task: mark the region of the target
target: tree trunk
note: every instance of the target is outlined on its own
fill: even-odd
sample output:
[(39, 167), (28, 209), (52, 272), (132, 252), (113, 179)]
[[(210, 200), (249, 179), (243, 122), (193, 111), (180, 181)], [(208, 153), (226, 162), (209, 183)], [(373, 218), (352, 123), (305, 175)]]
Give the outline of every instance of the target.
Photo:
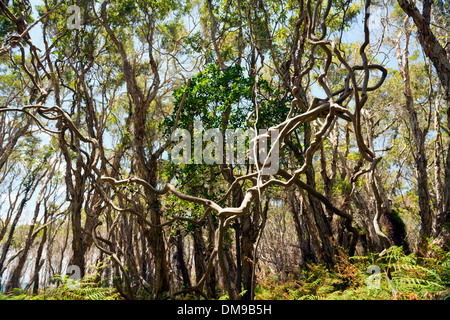
[[(46, 243), (47, 239), (47, 227), (44, 227), (43, 230), (42, 239), (39, 245), (36, 258), (34, 269), (34, 280), (33, 293), (34, 295), (38, 294), (39, 288), (39, 282), (40, 280), (39, 273), (42, 266), (41, 259), (45, 243)], [(44, 219), (44, 225), (47, 221), (48, 213), (47, 208), (45, 208)], [(43, 263), (45, 260), (42, 260)]]
[[(315, 197), (308, 193), (309, 204), (313, 214), (314, 220), (317, 226), (319, 238), (320, 238), (324, 261), (328, 267), (332, 267), (335, 263), (335, 251), (332, 242), (333, 237), (330, 224), (328, 220), (325, 215), (321, 202), (316, 199)], [(306, 181), (308, 185), (314, 189), (316, 188), (315, 175), (315, 170), (311, 165), (306, 171)], [(307, 126), (305, 130), (305, 145), (309, 145), (311, 141), (311, 129)]]
[[(154, 294), (156, 298), (165, 292), (169, 292), (170, 288), (168, 263), (167, 262), (165, 245), (163, 237), (163, 231), (161, 228), (157, 227), (150, 228), (142, 223), (141, 225), (144, 229), (144, 233), (147, 239), (150, 244), (154, 259), (155, 267), (155, 275)], [(149, 201), (151, 223), (156, 225), (161, 224), (159, 200), (155, 194), (149, 193), (145, 195)]]
[(415, 149), (412, 150), (415, 162), (417, 175), (417, 187), (421, 220), (421, 230), (418, 248), (418, 254), (424, 254), (428, 243), (427, 239), (431, 236), (432, 226), (432, 214), (430, 206), (430, 196), (428, 186), (427, 161), (426, 152), (424, 144), (427, 132), (422, 130), (419, 125), (417, 114), (414, 105), (413, 92), (412, 94), (409, 67), (409, 55), (408, 48), (410, 35), (410, 31), (405, 20), (404, 28), (405, 38), (405, 47), (403, 53), (400, 48), (400, 41), (397, 41), (397, 56), (399, 69), (403, 79), (404, 93), (406, 100), (406, 109), (408, 113), (411, 130), (415, 144)]
[(368, 250), (370, 252), (380, 252), (383, 250), (381, 241), (374, 228), (373, 222), (374, 216), (373, 210), (370, 210), (368, 205), (357, 187), (354, 191), (355, 201), (357, 206), (361, 212), (362, 219), (363, 223), (363, 227), (365, 231), (366, 238)]
[(72, 256), (69, 262), (69, 265), (74, 265), (80, 267), (81, 277), (84, 277), (85, 269), (85, 259), (84, 255), (85, 253), (83, 241), (83, 235), (81, 225), (81, 221), (82, 217), (81, 212), (83, 200), (82, 197), (84, 196), (79, 192), (77, 192), (71, 204), (71, 208), (70, 213), (71, 213), (72, 239)]
[(440, 110), (441, 96), (438, 87), (437, 94), (435, 101), (434, 120), (434, 129), (435, 133), (434, 142), (434, 189), (436, 204), (436, 215), (435, 224), (433, 229), (434, 236), (438, 236), (442, 228), (442, 218), (444, 215), (444, 211), (443, 186), (441, 176), (441, 156), (443, 153), (443, 149), (441, 145), (441, 132)]
[(183, 288), (186, 288), (191, 287), (191, 283), (188, 270), (186, 266), (186, 264), (184, 260), (184, 253), (183, 238), (181, 234), (180, 230), (177, 230), (175, 236), (176, 251), (175, 258), (177, 262), (177, 266), (182, 278), (183, 284)]
[(37, 218), (39, 214), (42, 196), (43, 193), (46, 187), (45, 184), (39, 193), (38, 198), (36, 202), (34, 213), (28, 232), (24, 247), (19, 259), (18, 263), (15, 268), (13, 272), (9, 281), (6, 286), (6, 291), (11, 291), (15, 288), (20, 288), (20, 278), (22, 274), (23, 268), (27, 260), (29, 251), (34, 240), (33, 234), (33, 230), (35, 229)]
[(401, 218), (397, 213), (393, 211), (390, 200), (385, 189), (377, 170), (375, 170), (374, 175), (377, 185), (378, 191), (383, 203), (383, 211), (380, 220), (385, 227), (386, 231), (386, 235), (391, 245), (402, 246), (406, 253), (410, 252), (409, 245), (406, 240), (406, 231), (405, 226)]
[[(444, 208), (442, 214), (437, 217), (437, 221), (436, 223), (441, 229), (437, 237), (437, 241), (443, 249), (449, 251), (450, 249), (450, 144), (447, 147), (447, 153), (445, 165), (444, 177), (443, 198), (444, 196), (443, 204)], [(450, 109), (447, 105), (447, 127), (450, 132)]]
[(236, 269), (236, 287), (237, 287), (240, 292), (243, 284), (242, 279), (242, 258), (241, 237), (241, 232), (242, 234), (241, 228), (241, 224), (239, 220), (237, 219), (233, 225), (233, 227), (235, 231), (235, 239), (236, 261), (237, 264)]
[[(217, 298), (216, 288), (217, 284), (217, 274), (216, 267), (213, 266), (208, 277), (206, 281), (207, 291), (208, 296), (212, 298)], [(208, 245), (206, 248), (206, 257), (210, 256), (214, 249), (215, 230), (211, 215), (208, 215), (207, 219), (208, 223)]]
[[(253, 255), (255, 242), (256, 242), (258, 233), (255, 224), (257, 224), (259, 219), (257, 217), (260, 213), (259, 206), (255, 204), (255, 208), (253, 214), (253, 220), (250, 214), (244, 215), (242, 219), (242, 235), (241, 239), (242, 261), (242, 279), (243, 289), (242, 300), (249, 300), (252, 295), (251, 288), (252, 290), (253, 267), (255, 258)], [(238, 288), (239, 292), (241, 292), (241, 288)]]
[(433, 33), (430, 26), (430, 12), (432, 0), (423, 0), (423, 13), (421, 14), (416, 6), (408, 0), (398, 0), (399, 5), (408, 16), (412, 18), (417, 27), (418, 37), (420, 43), (425, 53), (432, 63), (435, 68), (444, 91), (444, 95), (447, 102), (450, 102), (450, 63), (446, 51), (440, 44)]
[(306, 269), (307, 265), (306, 262), (314, 262), (315, 258), (311, 248), (311, 244), (310, 235), (305, 219), (303, 198), (298, 196), (294, 190), (292, 190), (288, 200), (290, 205), (293, 220), (297, 235), (297, 239), (299, 244), (300, 253), (299, 260), (299, 267), (302, 269)]
[[(194, 226), (194, 229), (192, 233), (193, 242), (194, 258), (195, 277), (195, 281), (197, 284), (204, 275), (206, 271), (205, 256), (206, 249), (202, 233), (202, 229), (198, 227)], [(209, 297), (211, 292), (207, 292)], [(204, 288), (200, 288), (201, 291)]]
[(3, 246), (0, 258), (0, 284), (1, 282), (2, 276), (5, 269), (4, 265), (5, 263), (6, 257), (11, 245), (14, 232), (17, 226), (19, 220), (22, 214), (26, 204), (29, 199), (34, 192), (36, 185), (33, 188), (33, 184), (36, 178), (33, 176), (30, 183), (26, 186), (24, 195), (19, 205), (18, 210), (15, 217), (13, 221), (7, 238)]
[(2, 169), (4, 165), (7, 161), (9, 156), (13, 151), (18, 141), (28, 130), (32, 121), (30, 117), (28, 122), (22, 127), (20, 128), (14, 133), (12, 137), (8, 142), (5, 147), (2, 148), (0, 144), (0, 170)]

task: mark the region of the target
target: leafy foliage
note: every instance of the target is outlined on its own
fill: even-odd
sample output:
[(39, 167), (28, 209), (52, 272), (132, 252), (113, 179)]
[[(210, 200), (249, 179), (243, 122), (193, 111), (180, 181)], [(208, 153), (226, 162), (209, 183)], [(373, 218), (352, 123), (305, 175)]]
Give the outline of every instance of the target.
[[(344, 253), (340, 253), (340, 261), (333, 270), (329, 270), (323, 266), (312, 264), (308, 265), (308, 270), (302, 272), (300, 276), (283, 282), (271, 273), (260, 279), (255, 295), (256, 299), (317, 300), (388, 300), (392, 299), (407, 300), (415, 299), (422, 300), (442, 300), (450, 297), (450, 254), (435, 248), (436, 257), (419, 259), (413, 255), (405, 255), (401, 247), (392, 246), (382, 256), (370, 262), (369, 257), (357, 256), (350, 259)], [(367, 285), (370, 275), (366, 271), (371, 264), (380, 267), (380, 288), (372, 288)]]
[(90, 275), (76, 282), (71, 281), (58, 275), (54, 277), (55, 282), (60, 280), (61, 284), (55, 287), (51, 287), (41, 291), (38, 295), (28, 295), (26, 290), (16, 289), (10, 294), (6, 295), (0, 294), (0, 300), (116, 300), (121, 299), (120, 295), (114, 288), (108, 287), (103, 287), (100, 283), (95, 281), (94, 276)]

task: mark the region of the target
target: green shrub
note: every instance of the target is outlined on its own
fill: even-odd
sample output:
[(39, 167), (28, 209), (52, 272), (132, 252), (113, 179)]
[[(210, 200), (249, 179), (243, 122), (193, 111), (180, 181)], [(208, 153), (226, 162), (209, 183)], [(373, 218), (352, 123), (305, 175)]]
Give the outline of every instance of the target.
[[(307, 300), (311, 299), (332, 300), (384, 300), (397, 299), (401, 300), (422, 299), (430, 300), (435, 299), (444, 299), (450, 297), (450, 253), (433, 248), (432, 257), (426, 258), (418, 258), (414, 254), (406, 255), (401, 248), (394, 246), (385, 251), (381, 256), (369, 257), (356, 256), (349, 259), (343, 252), (339, 253), (337, 266), (330, 270), (320, 265), (308, 265), (308, 270), (304, 270), (301, 279), (297, 279), (283, 282), (270, 275), (258, 280), (258, 285), (255, 291), (255, 299), (280, 299), (293, 300), (298, 299)], [(377, 266), (379, 271), (379, 287), (369, 287), (368, 283), (373, 275), (366, 272), (371, 265)]]

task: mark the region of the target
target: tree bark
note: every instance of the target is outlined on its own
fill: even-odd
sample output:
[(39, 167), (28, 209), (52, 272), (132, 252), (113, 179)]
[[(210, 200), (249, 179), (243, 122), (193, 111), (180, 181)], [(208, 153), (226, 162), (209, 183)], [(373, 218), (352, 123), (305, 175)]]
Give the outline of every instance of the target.
[(294, 224), (296, 231), (300, 252), (299, 261), (299, 266), (302, 270), (307, 268), (307, 262), (315, 262), (315, 258), (311, 246), (311, 242), (310, 235), (305, 218), (303, 198), (298, 196), (294, 190), (292, 190), (288, 200), (290, 206)]
[[(39, 274), (41, 268), (45, 260), (41, 260), (42, 255), (45, 243), (47, 242), (47, 227), (44, 227), (43, 230), (42, 238), (38, 248), (34, 269), (34, 280), (33, 293), (34, 295), (38, 294), (40, 283), (39, 284), (40, 279)], [(45, 208), (44, 219), (44, 224), (47, 222), (48, 216), (47, 208)]]
[(435, 133), (434, 144), (434, 189), (436, 200), (436, 216), (434, 228), (434, 236), (437, 237), (440, 233), (442, 229), (445, 215), (444, 202), (443, 192), (445, 193), (441, 177), (441, 156), (444, 152), (441, 143), (441, 126), (440, 111), (439, 109), (441, 101), (441, 97), (438, 88), (437, 95), (435, 100), (434, 121), (434, 129)]
[[(242, 235), (241, 239), (242, 261), (242, 279), (243, 289), (242, 300), (249, 300), (252, 295), (251, 289), (252, 285), (253, 267), (255, 258), (253, 255), (254, 251), (254, 247), (258, 234), (256, 226), (258, 222), (257, 216), (261, 213), (259, 211), (259, 207), (256, 203), (253, 215), (253, 220), (250, 214), (244, 215), (242, 219)], [(238, 287), (240, 293), (242, 288)]]
[(5, 263), (6, 257), (11, 245), (13, 236), (18, 223), (20, 218), (27, 203), (34, 192), (37, 185), (36, 178), (33, 174), (30, 180), (26, 184), (23, 197), (20, 203), (15, 217), (13, 221), (7, 238), (2, 248), (0, 259), (0, 281), (1, 283), (2, 276), (5, 269)]
[(233, 225), (233, 227), (235, 231), (235, 239), (236, 261), (236, 286), (239, 290), (241, 289), (243, 284), (242, 279), (242, 253), (241, 242), (242, 230), (240, 221), (237, 219)]
[[(195, 277), (196, 283), (202, 278), (206, 271), (205, 258), (206, 249), (202, 233), (202, 229), (198, 227), (194, 226), (194, 229), (192, 233), (193, 242), (194, 258)], [(207, 296), (212, 298), (212, 293), (208, 289)], [(201, 287), (200, 290), (204, 290)]]
[[(309, 194), (308, 193), (308, 197), (310, 205), (318, 231), (318, 235), (320, 239), (321, 243), (321, 247), (323, 254), (324, 261), (328, 267), (334, 266), (336, 262), (335, 257), (335, 250), (333, 244), (332, 245), (333, 236), (329, 222), (325, 215), (321, 202), (316, 199), (313, 195)], [(315, 174), (315, 170), (311, 165), (306, 171), (306, 182), (311, 188), (316, 189)], [(309, 145), (311, 136), (311, 130), (308, 126), (305, 130), (305, 145)]]
[(403, 30), (405, 34), (405, 47), (403, 53), (400, 47), (400, 40), (397, 41), (397, 58), (400, 72), (403, 79), (404, 94), (406, 101), (406, 108), (409, 118), (409, 122), (415, 145), (413, 152), (416, 167), (417, 177), (417, 189), (419, 201), (419, 205), (421, 220), (421, 232), (418, 247), (418, 253), (422, 253), (426, 250), (428, 238), (431, 236), (432, 226), (432, 214), (430, 204), (430, 195), (428, 186), (427, 159), (424, 142), (427, 131), (420, 128), (417, 113), (414, 106), (414, 100), (411, 88), (411, 84), (409, 68), (409, 55), (408, 48), (410, 32), (407, 26), (407, 19), (405, 21)]
[(74, 198), (71, 204), (71, 208), (70, 213), (71, 213), (72, 239), (72, 256), (69, 262), (69, 265), (74, 265), (79, 267), (81, 272), (81, 277), (84, 277), (85, 271), (85, 250), (83, 240), (83, 236), (81, 224), (82, 216), (81, 212), (83, 200), (82, 188), (80, 185), (80, 189), (78, 189)]
[(417, 27), (418, 39), (425, 53), (432, 63), (435, 68), (444, 91), (444, 95), (448, 103), (450, 100), (450, 62), (447, 56), (447, 52), (440, 44), (431, 29), (430, 18), (430, 13), (432, 2), (432, 0), (423, 0), (423, 10), (422, 15), (414, 3), (407, 0), (398, 0), (398, 3), (405, 13), (412, 18)]
[[(435, 68), (444, 92), (444, 97), (447, 103), (447, 115), (448, 127), (450, 130), (450, 109), (448, 105), (450, 102), (450, 67), (449, 52), (441, 45), (431, 29), (431, 14), (432, 0), (423, 0), (423, 10), (421, 14), (415, 4), (407, 0), (398, 0), (399, 5), (408, 16), (412, 18), (417, 27), (418, 39), (426, 55), (431, 61)], [(445, 165), (444, 192), (444, 212), (439, 220), (441, 225), (445, 219), (449, 220), (450, 214), (450, 150), (447, 154)], [(448, 230), (444, 230), (445, 235), (442, 236), (446, 237), (448, 243)], [(424, 229), (428, 232), (428, 226)], [(420, 166), (424, 166), (422, 162)], [(428, 221), (422, 221), (422, 223), (426, 222)]]
[[(35, 229), (37, 218), (39, 214), (42, 196), (46, 188), (45, 183), (44, 185), (39, 193), (38, 198), (36, 202), (34, 213), (28, 232), (24, 247), (22, 252), (19, 258), (19, 260), (13, 272), (9, 281), (6, 286), (6, 291), (10, 291), (14, 288), (20, 288), (20, 278), (22, 274), (23, 268), (28, 257), (28, 254), (34, 240), (33, 234), (33, 230)], [(48, 180), (45, 182), (48, 183)]]
[[(165, 292), (169, 292), (170, 288), (169, 275), (170, 274), (166, 257), (166, 252), (162, 228), (156, 227), (150, 228), (143, 223), (140, 224), (144, 229), (144, 233), (151, 246), (152, 253), (155, 260), (155, 275), (154, 294), (156, 298)], [(150, 208), (150, 217), (152, 224), (156, 225), (161, 224), (159, 199), (153, 193), (147, 193), (148, 205)]]

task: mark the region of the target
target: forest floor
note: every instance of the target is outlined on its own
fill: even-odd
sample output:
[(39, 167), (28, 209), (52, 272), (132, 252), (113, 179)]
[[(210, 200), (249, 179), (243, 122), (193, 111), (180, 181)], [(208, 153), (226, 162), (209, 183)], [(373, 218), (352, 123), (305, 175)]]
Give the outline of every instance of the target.
[[(425, 258), (418, 258), (413, 254), (405, 255), (401, 247), (390, 247), (383, 255), (357, 256), (350, 258), (343, 253), (339, 253), (337, 264), (331, 270), (321, 265), (309, 264), (307, 270), (302, 270), (300, 274), (289, 274), (286, 279), (282, 279), (268, 270), (258, 275), (257, 284), (255, 291), (255, 300), (446, 300), (450, 299), (450, 252), (435, 250)], [(37, 295), (31, 295), (23, 290), (17, 289), (11, 294), (5, 295), (0, 293), (0, 300), (119, 300), (123, 298), (114, 288), (102, 286), (91, 280), (83, 280), (80, 285), (75, 287), (65, 284), (45, 290)], [(223, 291), (220, 300), (227, 299), (227, 295)], [(191, 299), (196, 297), (188, 296), (183, 299)], [(142, 295), (142, 299), (149, 298)]]
[(275, 275), (269, 275), (264, 282), (260, 280), (255, 293), (255, 299), (266, 300), (278, 300), (282, 299), (289, 300), (437, 300), (450, 299), (450, 253), (434, 252), (433, 257), (423, 258), (418, 258), (414, 255), (405, 255), (400, 247), (392, 247), (380, 257), (376, 255), (369, 257), (356, 256), (350, 259), (344, 254), (339, 255), (338, 262), (334, 268), (330, 270), (320, 265), (309, 265), (307, 270), (299, 277), (282, 282)]

